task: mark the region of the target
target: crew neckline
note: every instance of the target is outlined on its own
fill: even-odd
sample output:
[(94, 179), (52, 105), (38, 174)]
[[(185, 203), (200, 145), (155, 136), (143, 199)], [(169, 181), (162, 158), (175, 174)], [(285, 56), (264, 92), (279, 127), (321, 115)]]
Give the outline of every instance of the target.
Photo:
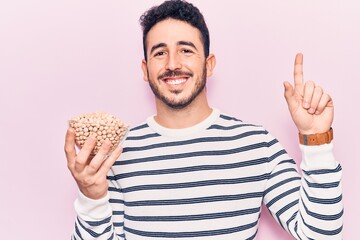
[(177, 129), (167, 128), (159, 124), (155, 121), (155, 115), (148, 117), (146, 121), (150, 128), (151, 128), (157, 133), (163, 136), (172, 137), (181, 137), (189, 135), (192, 135), (200, 131), (205, 130), (209, 127), (217, 120), (220, 115), (220, 111), (218, 109), (212, 108), (212, 111), (210, 115), (205, 119), (201, 122), (193, 126), (186, 128)]

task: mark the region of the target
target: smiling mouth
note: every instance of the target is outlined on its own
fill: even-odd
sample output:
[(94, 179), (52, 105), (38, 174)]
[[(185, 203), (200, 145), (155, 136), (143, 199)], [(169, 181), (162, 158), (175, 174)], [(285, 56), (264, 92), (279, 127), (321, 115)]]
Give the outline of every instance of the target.
[(194, 75), (190, 72), (183, 71), (177, 70), (168, 70), (162, 74), (157, 78), (161, 81), (162, 81), (167, 84), (173, 86), (179, 86), (186, 83), (189, 78), (193, 76)]
[(163, 79), (164, 82), (170, 85), (178, 85), (182, 84), (186, 82), (188, 78), (182, 77), (180, 78), (169, 78)]

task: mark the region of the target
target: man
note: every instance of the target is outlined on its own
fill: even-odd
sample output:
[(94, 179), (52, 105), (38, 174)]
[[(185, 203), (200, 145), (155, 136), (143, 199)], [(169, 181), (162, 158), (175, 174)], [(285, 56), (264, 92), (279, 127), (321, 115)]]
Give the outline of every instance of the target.
[(75, 206), (77, 216), (73, 239), (222, 239), (252, 239), (256, 237), (258, 221), (262, 202), (266, 205), (277, 222), (296, 239), (342, 239), (342, 217), (341, 166), (334, 160), (331, 141), (332, 137), (333, 104), (330, 96), (312, 82), (304, 83), (302, 72), (302, 55), (298, 54), (295, 59), (294, 86), (285, 81), (285, 95), (293, 121), (299, 130), (303, 157), (301, 178), (297, 172), (296, 165), (276, 139), (260, 126), (256, 126), (226, 115), (208, 105), (206, 94), (206, 79), (211, 75), (216, 63), (214, 55), (209, 53), (209, 33), (202, 15), (192, 4), (178, 0), (166, 2), (149, 10), (140, 18), (143, 29), (144, 58), (142, 65), (144, 80), (148, 82), (156, 97), (156, 115), (150, 117), (142, 124), (131, 129), (125, 142), (109, 155), (110, 143), (105, 142), (96, 156), (90, 159), (90, 153), (95, 144), (95, 137), (90, 137), (76, 155), (73, 129), (69, 129), (66, 137), (65, 150), (69, 168), (80, 190)]

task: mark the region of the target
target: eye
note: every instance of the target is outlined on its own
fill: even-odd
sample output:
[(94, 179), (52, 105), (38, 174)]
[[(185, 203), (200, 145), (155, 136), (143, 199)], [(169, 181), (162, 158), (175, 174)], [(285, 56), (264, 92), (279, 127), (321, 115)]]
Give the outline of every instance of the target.
[(183, 49), (182, 48), (181, 53), (188, 54), (186, 55), (194, 53), (191, 49)]
[(159, 51), (155, 53), (154, 56), (154, 57), (158, 57), (163, 56), (167, 53), (164, 51)]

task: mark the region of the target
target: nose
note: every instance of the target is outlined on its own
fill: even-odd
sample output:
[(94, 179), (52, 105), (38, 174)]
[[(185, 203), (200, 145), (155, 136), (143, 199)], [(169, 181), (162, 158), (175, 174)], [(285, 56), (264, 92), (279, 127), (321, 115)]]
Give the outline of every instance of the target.
[(168, 70), (172, 70), (181, 69), (181, 67), (182, 67), (180, 58), (179, 54), (175, 53), (169, 53), (166, 65), (166, 69)]

